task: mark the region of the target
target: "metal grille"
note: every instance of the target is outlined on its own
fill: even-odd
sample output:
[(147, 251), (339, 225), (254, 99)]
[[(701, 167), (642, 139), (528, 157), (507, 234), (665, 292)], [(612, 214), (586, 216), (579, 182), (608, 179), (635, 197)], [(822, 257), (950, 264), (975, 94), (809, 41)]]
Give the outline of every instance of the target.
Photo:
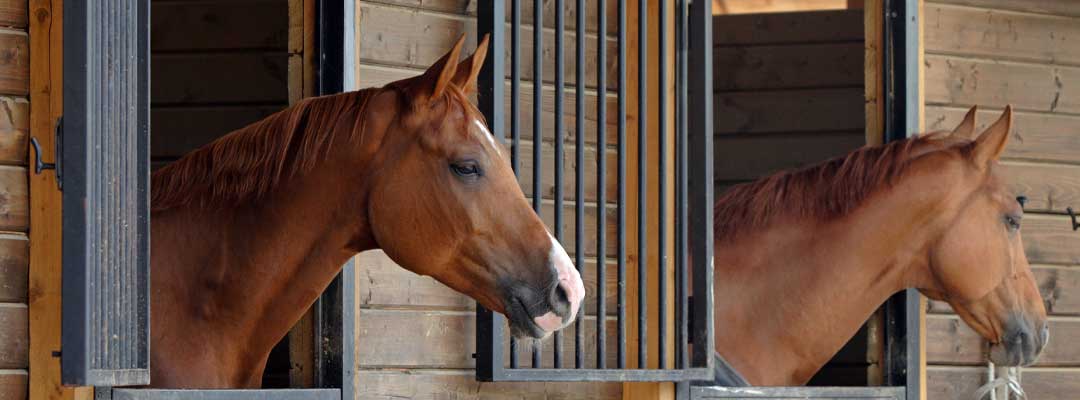
[[(479, 35), (491, 34), (491, 55), (509, 54), (509, 67), (503, 57), (488, 57), (480, 79), (480, 106), (498, 139), (509, 143), (514, 171), (520, 173), (524, 159), (521, 130), (523, 111), (523, 38), (528, 29), (532, 34), (532, 177), (518, 177), (523, 184), (532, 186), (532, 206), (541, 215), (546, 205), (541, 184), (549, 173), (554, 183), (550, 196), (553, 235), (565, 244), (564, 214), (573, 203), (573, 256), (584, 277), (591, 251), (596, 299), (591, 322), (584, 306), (574, 327), (556, 333), (550, 341), (523, 343), (506, 335), (504, 317), (480, 308), (477, 321), (477, 378), (488, 381), (527, 381), (531, 380), (676, 381), (712, 379), (712, 149), (711, 60), (711, 4), (707, 1), (676, 0), (673, 8), (660, 7), (658, 15), (649, 15), (647, 0), (628, 5), (626, 0), (616, 0), (617, 16), (610, 22), (608, 0), (575, 1), (573, 43), (567, 40), (565, 0), (554, 0), (553, 73), (545, 74), (545, 36), (553, 36), (544, 21), (543, 0), (531, 1), (532, 27), (522, 25), (523, 3), (519, 0), (492, 2), (478, 11)], [(649, 23), (657, 23), (659, 69), (648, 71), (650, 52), (639, 51), (635, 61), (628, 59), (627, 7), (638, 7), (638, 43), (648, 43)], [(595, 236), (586, 237), (587, 180), (585, 149), (593, 144), (597, 154), (595, 168)], [(573, 48), (574, 137), (570, 140), (565, 124), (567, 83), (566, 48)], [(627, 315), (627, 273), (637, 273), (637, 315)], [(614, 152), (617, 160), (615, 203), (609, 206), (607, 152)], [(617, 97), (616, 143), (609, 143), (607, 97)], [(573, 200), (566, 199), (566, 146), (573, 143)], [(543, 119), (544, 86), (552, 81), (554, 118), (549, 122)], [(637, 234), (636, 259), (642, 262), (628, 272), (628, 231)], [(617, 293), (605, 290), (607, 260), (613, 261), (617, 269)], [(674, 122), (662, 111), (655, 122), (648, 120), (650, 103), (674, 107)], [(627, 138), (627, 107), (637, 107), (637, 139)], [(615, 322), (615, 366), (608, 363), (608, 322)], [(656, 332), (647, 331), (649, 303), (659, 304)], [(648, 81), (651, 73), (661, 88), (674, 84), (674, 99), (665, 89), (650, 97)], [(608, 88), (607, 65), (611, 57), (617, 61), (616, 88)], [(637, 343), (628, 343), (628, 318), (637, 318)], [(596, 66), (591, 78), (586, 61), (586, 50), (596, 48)], [(572, 335), (573, 360), (564, 360), (564, 335)], [(632, 81), (637, 85), (639, 101), (629, 105), (627, 90)], [(555, 161), (544, 166), (543, 147), (551, 143)], [(592, 90), (599, 96), (594, 109), (588, 109), (584, 94)], [(609, 207), (614, 214), (615, 238), (607, 236)], [(629, 171), (635, 172), (636, 193), (627, 193)], [(628, 346), (636, 346), (637, 365), (628, 365)], [(605, 300), (615, 296), (616, 316), (610, 318)], [(586, 15), (595, 15), (597, 30), (588, 33)], [(674, 368), (649, 368), (648, 354), (656, 354), (657, 364)], [(596, 129), (587, 129), (586, 117), (595, 111)], [(650, 353), (649, 338), (655, 333), (659, 349)], [(634, 160), (628, 160), (630, 139), (638, 149)], [(636, 63), (638, 75), (627, 77), (628, 63)], [(674, 212), (673, 230), (664, 221), (669, 210)], [(648, 227), (649, 214), (661, 221), (655, 228)], [(647, 158), (651, 146), (656, 146), (657, 161)], [(635, 213), (638, 224), (628, 224), (627, 213)], [(630, 210), (627, 196), (634, 196), (638, 206)], [(526, 366), (519, 356), (523, 352), (532, 355)], [(609, 55), (608, 45), (613, 39), (618, 50)], [(650, 269), (656, 270), (657, 282), (649, 282)], [(646, 181), (652, 171), (657, 171), (657, 182)], [(668, 260), (673, 260), (674, 274), (667, 274)], [(669, 182), (669, 165), (674, 167), (674, 182)], [(669, 279), (674, 279), (674, 293), (668, 293)], [(654, 243), (655, 263), (647, 256)], [(587, 361), (586, 350), (594, 352), (595, 360)], [(669, 332), (667, 321), (675, 320), (674, 332)], [(666, 345), (674, 334), (674, 352)], [(650, 283), (656, 283), (657, 293), (649, 293)], [(612, 25), (618, 27), (614, 36), (607, 34)], [(673, 301), (675, 316), (666, 315)], [(647, 190), (648, 184), (658, 189), (653, 194)], [(646, 134), (654, 128), (660, 135)], [(503, 128), (509, 118), (509, 133)], [(674, 38), (675, 49), (667, 48)], [(509, 103), (509, 115), (502, 108)], [(503, 91), (508, 82), (509, 96)]]
[(148, 215), (149, 164), (148, 159), (148, 6), (144, 0), (111, 0), (107, 1), (66, 2), (64, 6), (65, 52), (63, 177), (63, 286), (64, 296), (62, 372), (65, 383), (104, 386), (149, 384)]

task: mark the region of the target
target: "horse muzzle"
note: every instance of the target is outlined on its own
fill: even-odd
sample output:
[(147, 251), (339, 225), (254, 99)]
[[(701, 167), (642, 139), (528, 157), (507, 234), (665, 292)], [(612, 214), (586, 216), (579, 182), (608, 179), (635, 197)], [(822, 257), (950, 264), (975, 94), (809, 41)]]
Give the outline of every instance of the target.
[(1005, 333), (1000, 342), (991, 344), (989, 356), (989, 360), (995, 364), (1002, 366), (1028, 366), (1035, 363), (1049, 340), (1048, 324), (1044, 321), (1037, 323), (1033, 323), (1022, 317), (1015, 316), (1010, 318), (1005, 327)]

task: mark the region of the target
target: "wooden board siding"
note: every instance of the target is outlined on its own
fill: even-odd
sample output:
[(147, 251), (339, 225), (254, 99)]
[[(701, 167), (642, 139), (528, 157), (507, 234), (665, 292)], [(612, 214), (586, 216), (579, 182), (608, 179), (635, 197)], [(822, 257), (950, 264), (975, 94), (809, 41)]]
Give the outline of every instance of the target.
[[(1063, 215), (1066, 207), (1080, 208), (1080, 99), (1074, 90), (1080, 83), (1080, 3), (1039, 0), (1011, 1), (989, 0), (931, 0), (925, 6), (926, 130), (949, 130), (958, 123), (969, 106), (979, 104), (978, 129), (986, 128), (1008, 103), (1015, 107), (1014, 128), (1000, 170), (1013, 193), (1029, 197), (1022, 231), (1025, 249), (1050, 316), (1051, 342), (1036, 365), (1023, 370), (1023, 385), (1030, 399), (1074, 399), (1080, 380), (1080, 353), (1072, 339), (1080, 336), (1080, 233), (1070, 230), (1068, 217)], [(948, 304), (931, 301), (928, 306), (927, 331), (928, 397), (938, 399), (964, 399), (985, 382), (985, 342), (955, 316)]]
[[(427, 276), (419, 276), (400, 267), (377, 250), (358, 256), (359, 343), (369, 343), (359, 349), (360, 398), (568, 398), (613, 399), (622, 397), (622, 384), (478, 383), (474, 377), (474, 301)], [(476, 2), (452, 0), (417, 1), (409, 0), (358, 1), (358, 87), (377, 87), (396, 80), (416, 76), (447, 51), (461, 33), (467, 37), (464, 53), (474, 50), (476, 37)], [(566, 81), (563, 121), (566, 128), (565, 171), (564, 248), (574, 250), (574, 177), (578, 167), (585, 168), (586, 199), (585, 246), (587, 259), (582, 276), (586, 284), (586, 338), (593, 338), (596, 276), (595, 241), (597, 204), (596, 165), (599, 159), (607, 163), (607, 200), (615, 200), (615, 152), (617, 104), (613, 92), (601, 97), (595, 90), (597, 38), (595, 5), (587, 13), (586, 90), (581, 97), (585, 103), (585, 165), (574, 164), (577, 92), (573, 89), (575, 45), (573, 2), (567, 2)], [(532, 5), (523, 3), (522, 78), (520, 101), (521, 167), (519, 180), (527, 197), (537, 193), (544, 199), (541, 215), (550, 228), (553, 221), (554, 179), (551, 172), (554, 158), (554, 72), (554, 3), (545, 1), (545, 54), (540, 117), (544, 126), (541, 140), (543, 179), (535, 191), (531, 180), (533, 140), (533, 94), (531, 44)], [(606, 287), (609, 315), (615, 315), (615, 263), (609, 258)], [(616, 48), (613, 37), (608, 37), (608, 90), (614, 89)], [(615, 255), (614, 207), (608, 203), (607, 256)], [(605, 124), (609, 149), (596, 149), (596, 131), (599, 123)], [(563, 335), (564, 362), (573, 362), (573, 333)], [(609, 2), (609, 32), (614, 32), (616, 11), (614, 2)], [(608, 115), (600, 118), (595, 112), (599, 99), (607, 101)], [(550, 365), (553, 346), (549, 338), (544, 344), (546, 364)], [(611, 325), (607, 344), (615, 346), (615, 328)], [(594, 343), (587, 343), (586, 354), (595, 358)], [(615, 347), (608, 348), (608, 356), (615, 357)], [(502, 130), (509, 133), (509, 116)], [(521, 360), (529, 360), (532, 356), (522, 353)], [(509, 99), (504, 112), (511, 113)], [(507, 50), (506, 67), (511, 68)], [(509, 81), (505, 93), (510, 96)]]
[[(865, 144), (864, 14), (862, 9), (768, 14), (723, 15), (714, 17), (714, 84), (715, 176), (718, 194), (735, 183), (753, 180), (781, 170), (813, 164), (848, 152)], [(867, 381), (867, 332), (865, 326), (810, 383), (814, 385), (865, 385)]]

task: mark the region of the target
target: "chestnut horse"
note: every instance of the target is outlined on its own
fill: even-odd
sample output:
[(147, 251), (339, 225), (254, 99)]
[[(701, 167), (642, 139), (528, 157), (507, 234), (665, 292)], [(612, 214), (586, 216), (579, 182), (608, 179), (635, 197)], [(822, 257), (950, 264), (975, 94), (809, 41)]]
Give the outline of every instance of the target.
[(170, 388), (258, 388), (270, 349), (285, 336), (352, 255), (378, 247), (402, 267), (433, 278), (477, 300), (482, 306), (507, 315), (514, 335), (541, 338), (569, 324), (576, 316), (584, 294), (582, 280), (568, 256), (527, 203), (507, 159), (490, 134), (479, 111), (468, 100), (487, 51), (486, 37), (473, 55), (458, 64), (463, 36), (451, 50), (420, 76), (391, 83), (385, 87), (304, 100), (298, 104), (223, 137), (156, 172), (152, 177), (151, 386)]
[(991, 343), (989, 359), (998, 365), (1031, 365), (1049, 340), (1046, 312), (1023, 249), (1020, 228), (1023, 211), (1015, 197), (1007, 192), (996, 164), (1007, 143), (1011, 122), (1011, 107), (979, 137), (973, 136), (975, 108), (955, 130), (862, 149), (825, 163), (735, 187), (719, 197), (715, 209), (715, 344), (721, 360), (716, 383), (723, 385), (791, 386), (804, 384), (830, 359), (889, 296), (906, 288), (916, 288), (931, 299), (947, 301), (968, 325)]

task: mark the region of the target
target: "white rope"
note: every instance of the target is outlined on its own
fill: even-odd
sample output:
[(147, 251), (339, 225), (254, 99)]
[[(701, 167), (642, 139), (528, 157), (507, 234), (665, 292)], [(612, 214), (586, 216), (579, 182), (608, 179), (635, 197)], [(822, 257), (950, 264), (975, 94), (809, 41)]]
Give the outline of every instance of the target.
[[(1021, 386), (1021, 371), (1020, 367), (1011, 367), (1003, 368), (1007, 371), (1004, 376), (995, 378), (996, 371), (996, 367), (993, 362), (988, 362), (987, 383), (978, 388), (975, 393), (975, 400), (983, 400), (989, 394), (989, 400), (997, 400), (997, 392), (999, 388), (1005, 387), (1005, 400), (1009, 400), (1014, 398), (1020, 400), (1027, 400), (1026, 394)], [(1014, 393), (1017, 397), (1012, 397)]]

